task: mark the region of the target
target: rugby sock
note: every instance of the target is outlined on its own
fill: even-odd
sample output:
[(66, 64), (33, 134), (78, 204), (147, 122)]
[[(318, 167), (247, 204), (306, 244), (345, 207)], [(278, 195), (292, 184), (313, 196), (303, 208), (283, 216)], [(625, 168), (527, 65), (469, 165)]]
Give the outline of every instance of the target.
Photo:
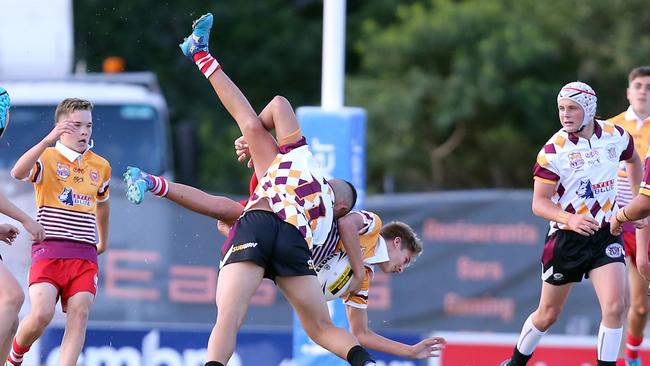
[(531, 355), (537, 346), (540, 341), (542, 337), (546, 332), (541, 331), (536, 328), (532, 321), (532, 313), (524, 323), (520, 336), (518, 340), (516, 349), (524, 355)]
[(638, 352), (640, 348), (641, 344), (643, 340), (643, 334), (639, 337), (635, 337), (628, 332), (626, 343), (626, 355), (627, 359), (633, 360), (638, 358), (639, 356)]
[(199, 70), (203, 73), (206, 78), (208, 78), (216, 71), (221, 67), (215, 58), (207, 51), (201, 51), (193, 54), (193, 59)]
[(211, 361), (207, 362), (204, 366), (225, 366), (221, 363), (216, 361)]
[[(616, 361), (622, 336), (622, 328), (608, 328), (601, 323), (600, 326), (598, 336), (598, 364), (599, 366), (601, 361), (612, 362)], [(601, 365), (609, 365), (610, 364), (605, 363)]]
[(353, 366), (371, 366), (376, 365), (375, 362), (370, 355), (364, 348), (359, 345), (356, 345), (349, 350), (347, 354), (347, 361)]
[(597, 366), (616, 366), (616, 361), (606, 361), (598, 360), (597, 362)]
[(147, 182), (147, 187), (150, 192), (155, 195), (161, 197), (165, 197), (169, 190), (169, 185), (165, 178), (149, 174), (144, 177)]
[(14, 338), (11, 350), (9, 356), (7, 360), (7, 364), (11, 366), (18, 366), (22, 364), (23, 360), (24, 354), (30, 350), (30, 346), (20, 346)]
[(529, 360), (532, 356), (532, 353), (528, 355), (523, 354), (515, 347), (513, 351), (512, 357), (506, 365), (509, 366), (525, 366)]

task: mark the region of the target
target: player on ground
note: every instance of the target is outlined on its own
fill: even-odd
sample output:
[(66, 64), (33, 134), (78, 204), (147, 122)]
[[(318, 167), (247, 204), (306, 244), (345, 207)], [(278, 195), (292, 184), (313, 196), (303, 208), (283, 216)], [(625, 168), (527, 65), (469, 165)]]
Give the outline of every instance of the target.
[(19, 158), (11, 172), (16, 179), (28, 180), (34, 184), (38, 211), (37, 221), (45, 227), (45, 240), (32, 246), (32, 262), (29, 272), (29, 294), (31, 302), (30, 312), (21, 322), (7, 362), (9, 366), (21, 365), (24, 355), (43, 332), (52, 319), (58, 298), (66, 315), (65, 333), (61, 344), (59, 366), (75, 366), (83, 346), (89, 313), (96, 293), (98, 276), (97, 255), (106, 250), (108, 242), (109, 208), (109, 181), (111, 174), (111, 167), (105, 159), (91, 151), (89, 147), (93, 124), (91, 103), (83, 99), (70, 98), (62, 101), (55, 110), (55, 126), (49, 134)]
[(608, 221), (616, 210), (617, 174), (619, 161), (625, 161), (630, 184), (638, 184), (642, 173), (641, 161), (634, 150), (633, 138), (622, 128), (611, 123), (595, 119), (597, 97), (591, 87), (581, 82), (573, 82), (566, 85), (560, 90), (557, 99), (559, 118), (563, 128), (552, 136), (540, 151), (534, 169), (533, 213), (551, 222), (542, 257), (543, 272), (541, 277), (543, 281), (539, 306), (526, 320), (511, 358), (501, 365), (514, 366), (526, 365), (542, 337), (559, 316), (574, 282), (581, 282), (582, 278), (590, 277), (601, 307), (602, 315), (598, 339), (597, 366), (614, 366), (622, 336), (622, 327), (624, 307), (625, 276), (624, 251), (621, 238), (610, 233)]

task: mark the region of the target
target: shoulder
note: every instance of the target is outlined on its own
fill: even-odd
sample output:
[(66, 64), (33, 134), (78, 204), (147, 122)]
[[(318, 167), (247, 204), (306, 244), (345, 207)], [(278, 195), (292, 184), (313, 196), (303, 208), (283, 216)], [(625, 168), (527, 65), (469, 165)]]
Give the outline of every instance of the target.
[(562, 130), (559, 130), (543, 145), (539, 152), (537, 158), (537, 162), (541, 165), (546, 167), (547, 163), (557, 158), (558, 154), (567, 149), (572, 145), (566, 132)]
[(109, 161), (100, 155), (96, 153), (91, 150), (89, 150), (86, 152), (89, 156), (88, 157), (90, 161), (91, 161), (95, 164), (103, 166), (110, 168), (110, 164)]
[(595, 123), (599, 124), (604, 134), (608, 134), (615, 137), (619, 137), (627, 135), (627, 133), (625, 129), (621, 126), (609, 120), (596, 120)]
[(625, 117), (626, 113), (625, 111), (614, 116), (609, 118), (608, 121), (615, 124), (621, 124), (626, 121)]

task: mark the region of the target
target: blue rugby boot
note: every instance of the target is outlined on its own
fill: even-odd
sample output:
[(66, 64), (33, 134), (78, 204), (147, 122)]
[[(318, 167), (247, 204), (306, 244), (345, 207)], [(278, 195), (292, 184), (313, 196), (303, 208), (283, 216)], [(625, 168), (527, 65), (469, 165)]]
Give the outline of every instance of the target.
[(145, 193), (153, 187), (153, 182), (149, 179), (147, 179), (147, 174), (143, 172), (138, 168), (129, 166), (123, 174), (124, 180), (127, 186), (126, 192), (127, 200), (135, 204), (140, 204), (144, 199)]
[(213, 22), (213, 16), (210, 12), (203, 15), (198, 19), (193, 22), (192, 29), (192, 34), (186, 38), (184, 40), (179, 46), (185, 56), (189, 58), (193, 61), (195, 61), (194, 56), (197, 53), (203, 51), (209, 52), (209, 38), (210, 32)]

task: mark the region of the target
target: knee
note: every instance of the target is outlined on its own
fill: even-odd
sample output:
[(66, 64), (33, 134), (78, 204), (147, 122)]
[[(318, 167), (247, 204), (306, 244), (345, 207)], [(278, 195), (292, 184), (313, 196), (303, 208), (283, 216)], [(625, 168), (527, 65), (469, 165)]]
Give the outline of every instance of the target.
[(561, 311), (561, 307), (546, 307), (542, 308), (539, 308), (536, 315), (534, 319), (534, 324), (539, 330), (543, 332), (547, 330), (556, 322), (560, 315)]
[(36, 323), (36, 327), (40, 329), (44, 328), (50, 323), (53, 318), (54, 314), (54, 309), (50, 309), (52, 310), (39, 310), (32, 313), (31, 317), (35, 322)]
[[(603, 318), (607, 317), (619, 319), (622, 319), (625, 309), (625, 301), (622, 299), (615, 299), (608, 303), (603, 306)], [(647, 309), (645, 311), (647, 314)]]
[(288, 107), (291, 107), (289, 102), (285, 97), (278, 95), (277, 95), (271, 100), (270, 104), (272, 108), (276, 110)]
[(335, 327), (330, 318), (322, 319), (317, 317), (315, 318), (311, 318), (306, 322), (304, 322), (303, 327), (308, 336), (312, 339), (318, 344), (317, 340), (321, 337), (319, 336), (326, 334), (329, 329)]
[(637, 316), (646, 318), (648, 315), (648, 310), (649, 312), (647, 301), (642, 302), (637, 304), (633, 303), (630, 307), (630, 312), (634, 313)]
[(81, 307), (77, 307), (69, 309), (68, 310), (67, 317), (72, 320), (84, 322), (87, 321), (88, 317), (89, 317), (90, 309), (88, 306), (79, 306)]

